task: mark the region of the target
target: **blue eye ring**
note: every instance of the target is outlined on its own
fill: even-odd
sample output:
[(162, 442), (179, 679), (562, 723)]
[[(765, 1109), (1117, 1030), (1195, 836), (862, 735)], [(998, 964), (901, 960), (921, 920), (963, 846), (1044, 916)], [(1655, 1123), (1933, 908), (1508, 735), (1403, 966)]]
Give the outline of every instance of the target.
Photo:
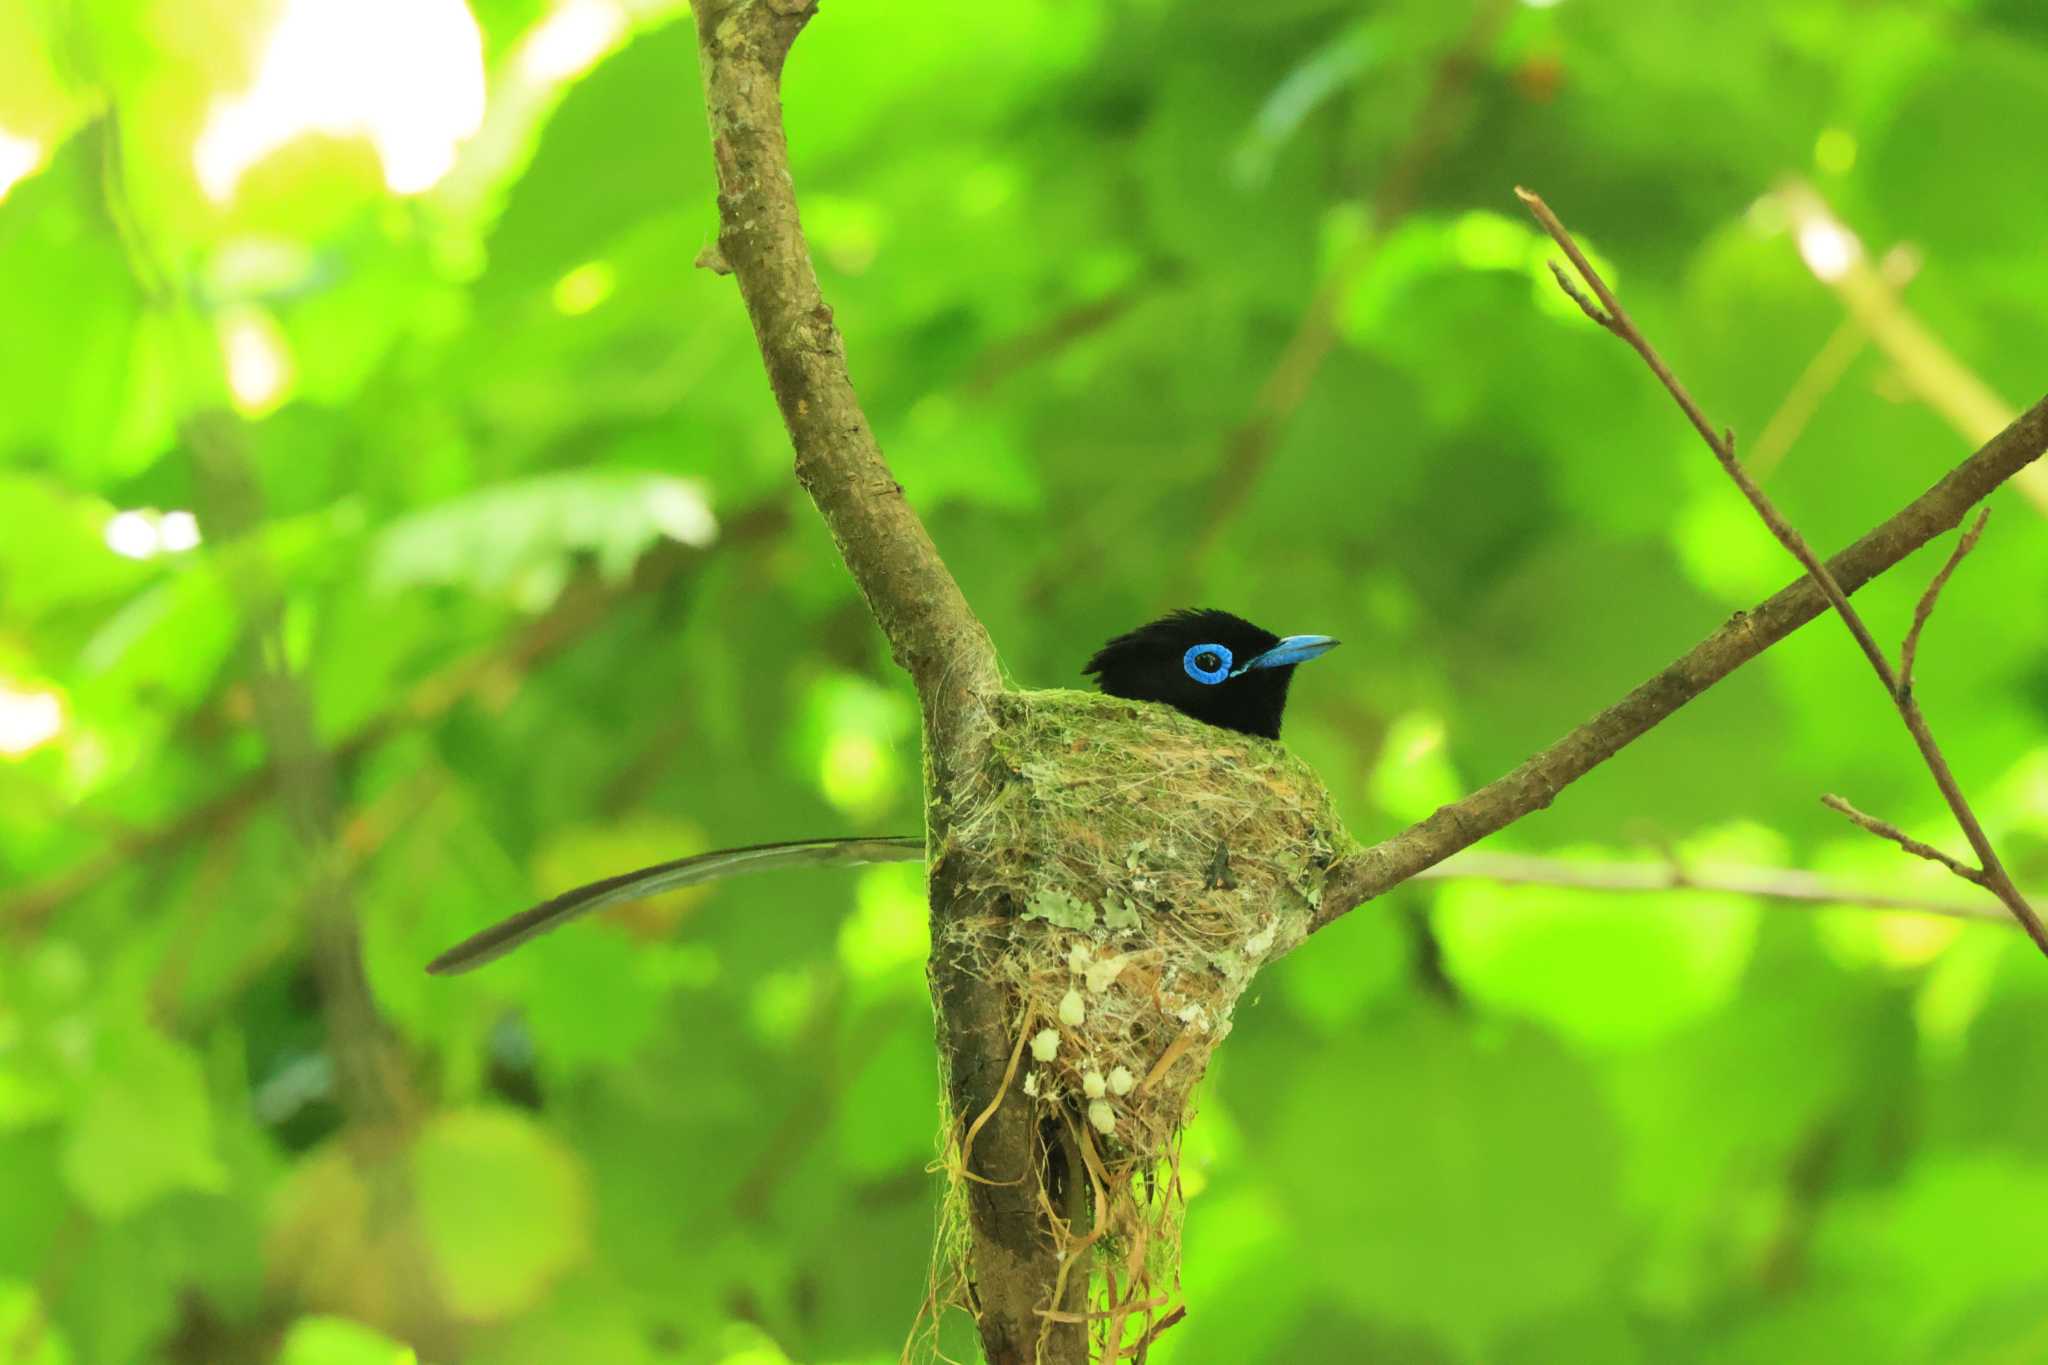
[(1184, 672), (1194, 681), (1207, 685), (1219, 684), (1231, 676), (1233, 657), (1227, 646), (1214, 643), (1192, 645), (1185, 653), (1183, 659)]

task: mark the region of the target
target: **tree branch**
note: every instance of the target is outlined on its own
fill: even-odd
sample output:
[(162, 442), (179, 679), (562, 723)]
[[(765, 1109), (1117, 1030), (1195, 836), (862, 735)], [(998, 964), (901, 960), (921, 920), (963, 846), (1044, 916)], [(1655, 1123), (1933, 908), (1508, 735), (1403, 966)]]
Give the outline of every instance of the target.
[[(285, 663), (281, 632), (283, 599), (261, 554), (248, 547), (232, 578), (240, 593), (251, 690), (257, 723), (275, 774), (279, 806), (305, 860), (308, 955), (318, 987), (340, 1102), (351, 1121), (382, 1137), (404, 1130), (416, 1119), (417, 1106), (397, 1044), (377, 1010), (363, 963), (357, 909), (340, 844), (341, 818), (332, 756), (319, 742), (309, 694)], [(229, 414), (209, 410), (190, 419), (184, 429), (210, 529), (230, 547), (247, 546), (262, 517), (260, 497), (239, 428)]]
[(704, 86), (719, 189), (719, 251), (737, 279), (795, 455), (795, 472), (820, 512), (899, 665), (912, 676), (924, 706), (933, 759), (943, 773), (969, 756), (956, 750), (982, 714), (977, 699), (1001, 689), (995, 649), (887, 466), (852, 386), (840, 334), (822, 296), (798, 215), (778, 87), (787, 52), (816, 7), (816, 0), (701, 0), (696, 7)]
[[(1539, 196), (1518, 187), (1516, 192), (1598, 297), (1604, 316), (1571, 290), (1561, 270), (1556, 270), (1560, 283), (1598, 321), (1635, 350), (1677, 403), (1732, 480), (1777, 539), (1807, 571), (1843, 621), (1879, 679), (1977, 857), (1985, 885), (2005, 904), (2043, 953), (2048, 957), (2048, 932), (2004, 868), (1937, 743), (1918, 704), (1831, 573), (1799, 533), (1784, 518), (1736, 459), (1732, 432), (1716, 430), (1640, 330), (1569, 233)], [(1977, 529), (1968, 534), (1923, 597), (1904, 648), (1908, 661), (1941, 587), (1981, 530), (1981, 517)]]
[[(1540, 855), (1469, 851), (1416, 874), (1416, 880), (1477, 880), (1509, 885), (1536, 885), (1600, 892), (1693, 892), (1737, 895), (1798, 905), (1851, 906), (1875, 910), (1906, 911), (2011, 925), (2013, 920), (1993, 899), (1915, 895), (1840, 881), (1802, 869), (1712, 865), (1694, 867), (1672, 860), (1660, 862), (1599, 862)], [(1852, 817), (1873, 827), (1885, 824), (1857, 813)], [(1828, 804), (1840, 810), (1839, 798), (1828, 798)]]
[(1900, 689), (1911, 693), (1919, 641), (1943, 588), (1962, 560), (1974, 548), (1981, 536), (1991, 510), (1987, 507), (1980, 511), (1974, 522), (1960, 537), (1948, 560), (1931, 581), (1918, 603), (1902, 647), (1898, 674)]
[[(927, 740), (927, 840), (944, 849), (956, 783), (980, 769), (993, 727), (984, 703), (1003, 687), (995, 649), (888, 469), (850, 382), (841, 339), (822, 295), (798, 219), (778, 86), (788, 50), (815, 8), (815, 0), (701, 0), (696, 8), (707, 113), (720, 192), (719, 259), (737, 279), (795, 454), (795, 473), (816, 504), (899, 665), (909, 671), (919, 693)], [(1087, 1326), (1049, 1317), (1081, 1308), (1089, 1277), (1087, 1258), (1063, 1264), (1052, 1220), (1082, 1221), (1080, 1159), (1070, 1136), (1042, 1129), (1033, 1105), (1015, 1100), (1004, 1061), (1013, 1048), (1012, 1004), (982, 979), (970, 952), (944, 949), (946, 926), (965, 918), (1000, 920), (1010, 912), (994, 889), (970, 882), (959, 859), (941, 856), (928, 871), (935, 951), (929, 967), (951, 1114), (983, 1116), (970, 1161), (963, 1153), (970, 1293), (985, 1354), (996, 1365), (1077, 1365), (1088, 1358)], [(1037, 1171), (1055, 1167), (1064, 1173), (1067, 1209), (1061, 1214), (1035, 1196)]]
[[(1557, 793), (1770, 646), (1821, 614), (1829, 605), (1811, 578), (1803, 577), (1748, 612), (1738, 614), (1694, 648), (1583, 725), (1535, 754), (1509, 773), (1385, 841), (1339, 860), (1327, 872), (1324, 901), (1315, 925), (1318, 929), (1412, 876), (1549, 803)], [(1984, 446), (1901, 511), (1827, 562), (1830, 574), (1844, 592), (1852, 593), (1942, 532), (1955, 527), (1970, 508), (2048, 449), (2048, 397), (2043, 398)]]

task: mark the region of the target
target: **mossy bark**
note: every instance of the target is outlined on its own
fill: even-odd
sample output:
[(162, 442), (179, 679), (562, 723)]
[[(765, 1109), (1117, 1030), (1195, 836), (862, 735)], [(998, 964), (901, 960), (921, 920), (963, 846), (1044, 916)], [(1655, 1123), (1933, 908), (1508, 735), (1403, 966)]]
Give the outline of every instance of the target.
[(969, 1238), (966, 1272), (971, 1309), (977, 1316), (984, 1353), (991, 1365), (1083, 1365), (1089, 1358), (1089, 1337), (1079, 1324), (1048, 1323), (1039, 1310), (1049, 1307), (1077, 1315), (1084, 1309), (1089, 1278), (1085, 1264), (1069, 1276), (1058, 1305), (1050, 1303), (1060, 1268), (1056, 1240), (1037, 1201), (1049, 1186), (1061, 1196), (1061, 1216), (1074, 1223), (1085, 1218), (1079, 1158), (1065, 1132), (1053, 1131), (1050, 1152), (1037, 1110), (1005, 1079), (1016, 1036), (1018, 1003), (983, 977), (944, 925), (965, 918), (1011, 918), (1017, 907), (1002, 904), (998, 893), (967, 889), (960, 858), (939, 858), (931, 867), (930, 884), (935, 950), (928, 968), (932, 993), (938, 1011), (940, 1052), (946, 1063), (948, 1101), (956, 1137), (985, 1112), (990, 1118), (977, 1130), (964, 1169)]
[[(940, 841), (956, 778), (982, 763), (989, 731), (986, 703), (1002, 686), (994, 649), (887, 466), (850, 381), (841, 337), (820, 289), (801, 227), (789, 166), (778, 84), (789, 48), (815, 9), (815, 0), (699, 0), (695, 13), (722, 221), (717, 250), (704, 263), (734, 273), (758, 340), (768, 377), (791, 439), (797, 478), (809, 493), (898, 662), (916, 683), (923, 714), (933, 838)], [(1052, 1235), (1029, 1180), (1013, 1187), (972, 1182), (970, 1270), (985, 1350), (991, 1361), (1085, 1361), (1088, 1341), (1081, 1327), (1056, 1324), (1040, 1344), (1039, 1331), (1057, 1274)], [(1006, 1069), (1010, 1039), (1003, 1004), (959, 964), (935, 957), (930, 968), (955, 1113), (982, 1113)], [(989, 1179), (1013, 1178), (1035, 1159), (1036, 1132), (1019, 1104), (1003, 1104), (978, 1136), (974, 1168)], [(960, 913), (990, 909), (952, 883), (942, 858), (931, 872), (934, 925)], [(1085, 1291), (1086, 1273), (1074, 1278), (1074, 1295)]]

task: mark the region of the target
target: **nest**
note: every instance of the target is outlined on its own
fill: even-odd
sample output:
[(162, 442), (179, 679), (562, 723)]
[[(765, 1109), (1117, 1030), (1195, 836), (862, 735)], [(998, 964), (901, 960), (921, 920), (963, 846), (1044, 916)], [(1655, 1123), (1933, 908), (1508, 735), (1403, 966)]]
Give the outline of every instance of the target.
[[(1197, 1084), (1231, 1025), (1236, 1004), (1260, 968), (1304, 938), (1321, 897), (1324, 870), (1350, 842), (1318, 777), (1280, 744), (1199, 723), (1165, 707), (1072, 691), (1006, 693), (994, 703), (995, 743), (985, 774), (959, 791), (943, 825), (944, 853), (972, 903), (994, 910), (947, 920), (934, 947), (1008, 998), (1018, 1023), (1007, 1090), (1066, 1127), (1084, 1158), (1094, 1195), (1089, 1227), (1059, 1226), (1063, 1265), (1091, 1244), (1096, 1250), (1091, 1316), (1120, 1348), (1126, 1320), (1152, 1320), (1177, 1292), (1181, 1196), (1176, 1157)], [(956, 1136), (952, 1171), (965, 1167)]]

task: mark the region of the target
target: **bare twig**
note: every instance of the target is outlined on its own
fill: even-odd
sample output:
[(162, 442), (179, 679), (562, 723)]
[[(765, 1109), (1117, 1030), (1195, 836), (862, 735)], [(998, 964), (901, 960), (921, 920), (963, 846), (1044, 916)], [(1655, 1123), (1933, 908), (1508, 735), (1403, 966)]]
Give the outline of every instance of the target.
[[(1319, 929), (1412, 876), (1550, 803), (1557, 793), (1645, 733), (1727, 675), (1827, 609), (1828, 603), (1812, 580), (1803, 577), (1749, 611), (1738, 614), (1695, 647), (1589, 721), (1533, 755), (1510, 772), (1389, 839), (1340, 859), (1326, 873), (1324, 899), (1313, 926)], [(1956, 524), (1970, 508), (2048, 449), (2048, 397), (2044, 397), (1984, 446), (1902, 510), (1829, 561), (1830, 573), (1850, 593)]]
[[(1736, 459), (1732, 433), (1716, 430), (1642, 333), (1570, 234), (1539, 196), (1518, 187), (1516, 193), (1569, 259), (1604, 308), (1608, 328), (1629, 344), (1663, 384), (1727, 473), (1780, 543), (1798, 560), (1835, 609), (1880, 680), (1979, 861), (1987, 887), (2007, 906), (2044, 955), (2048, 955), (2048, 931), (2006, 872), (1932, 734), (1919, 707), (1829, 569), (1784, 518)], [(1940, 584), (1967, 547), (1958, 552), (1922, 601), (1922, 611), (1929, 611)]]
[(1836, 811), (1872, 834), (1895, 843), (1907, 853), (1938, 864), (1965, 880), (1989, 888), (1989, 882), (1984, 872), (1904, 833), (1898, 826), (1863, 812), (1845, 799), (1835, 794), (1824, 794), (1821, 799), (1823, 804)]
[(1899, 687), (1910, 695), (1920, 637), (1933, 611), (1941, 591), (1962, 560), (1976, 545), (1984, 529), (1991, 509), (1985, 507), (1960, 537), (1948, 560), (1931, 581), (1918, 603), (1902, 646), (1899, 670)]
[(843, 341), (821, 292), (799, 219), (783, 121), (780, 80), (787, 52), (816, 9), (816, 0), (706, 0), (696, 6), (702, 74), (720, 197), (719, 249), (737, 280), (794, 453), (796, 475), (816, 505), (897, 661), (915, 681), (924, 709), (932, 762), (941, 781), (979, 754), (976, 731), (987, 724), (979, 700), (1001, 689), (1000, 671), (993, 646), (886, 464), (849, 377)]
[[(1511, 885), (1532, 885), (1615, 893), (1688, 892), (1745, 896), (1795, 905), (1860, 907), (1874, 910), (1914, 912), (2011, 925), (2014, 919), (1990, 898), (1917, 895), (1841, 881), (1801, 869), (1718, 865), (1691, 866), (1676, 861), (1602, 862), (1537, 855), (1468, 851), (1417, 874), (1417, 880), (1476, 880)], [(1892, 827), (1847, 808), (1845, 812), (1864, 826), (1893, 838)], [(1840, 810), (1848, 806), (1837, 797), (1827, 797), (1828, 804)], [(1952, 863), (1930, 850), (1938, 862)], [(1968, 869), (1969, 880), (1976, 881), (1975, 869)]]
[[(1828, 608), (1818, 586), (1802, 577), (1767, 600), (1735, 616), (1659, 673), (1552, 745), (1533, 753), (1515, 769), (1384, 841), (1336, 860), (1323, 879), (1323, 905), (1314, 920), (1320, 930), (1360, 905), (1548, 804), (1562, 791), (1722, 679)], [(1829, 570), (1846, 591), (1854, 591), (1958, 522), (1978, 501), (2048, 450), (2048, 396), (2044, 398), (1899, 512), (1829, 561)]]
[(1799, 533), (1789, 525), (1737, 460), (1731, 432), (1717, 432), (1676, 376), (1635, 325), (1583, 251), (1539, 196), (1518, 186), (1517, 195), (1565, 253), (1600, 302), (1597, 309), (1570, 285), (1561, 267), (1551, 264), (1560, 285), (1594, 320), (1635, 349), (1679, 407), (1776, 539), (1799, 561), (1834, 606), (1890, 693), (1898, 688), (1887, 658), (1831, 573)]

